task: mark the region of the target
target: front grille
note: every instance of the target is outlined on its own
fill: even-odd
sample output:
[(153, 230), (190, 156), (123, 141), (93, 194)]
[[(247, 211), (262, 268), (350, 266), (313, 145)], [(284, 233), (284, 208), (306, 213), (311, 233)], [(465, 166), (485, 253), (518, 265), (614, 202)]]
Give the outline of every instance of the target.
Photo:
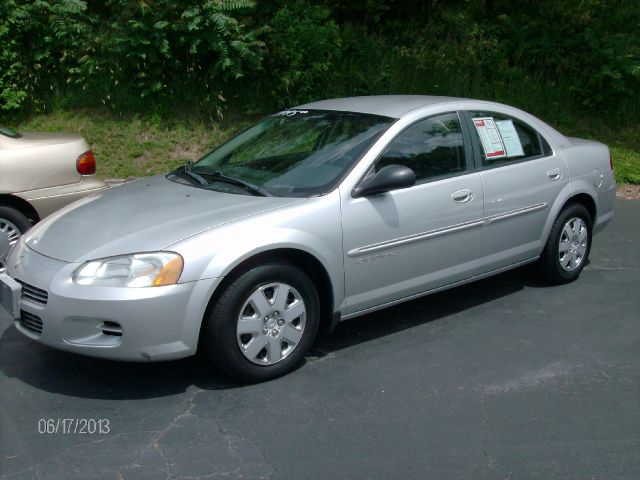
[(40, 305), (46, 305), (48, 300), (48, 293), (47, 291), (31, 285), (27, 283), (17, 279), (15, 280), (22, 285), (21, 298)]
[(23, 310), (20, 310), (20, 325), (24, 328), (38, 335), (42, 334), (43, 327), (43, 323), (41, 319), (37, 316)]

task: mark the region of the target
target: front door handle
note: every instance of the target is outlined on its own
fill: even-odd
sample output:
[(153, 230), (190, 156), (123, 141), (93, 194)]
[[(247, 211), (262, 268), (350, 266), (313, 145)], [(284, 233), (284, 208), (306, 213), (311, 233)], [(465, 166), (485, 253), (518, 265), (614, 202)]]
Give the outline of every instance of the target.
[(554, 169), (547, 171), (547, 176), (552, 180), (559, 180), (562, 176), (560, 169), (556, 168), (557, 169)]
[(462, 189), (452, 193), (451, 196), (452, 200), (458, 203), (467, 203), (473, 199), (473, 191), (470, 189)]

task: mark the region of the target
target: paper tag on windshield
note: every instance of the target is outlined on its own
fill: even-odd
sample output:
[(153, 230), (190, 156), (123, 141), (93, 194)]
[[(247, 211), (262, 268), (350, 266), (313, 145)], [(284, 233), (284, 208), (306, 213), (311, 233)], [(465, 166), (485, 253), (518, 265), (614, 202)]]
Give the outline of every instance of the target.
[(503, 140), (497, 127), (496, 123), (492, 117), (485, 117), (481, 118), (474, 118), (473, 121), (480, 138), (487, 159), (491, 159), (502, 158), (507, 156)]
[(506, 154), (508, 157), (523, 156), (524, 152), (518, 135), (512, 120), (495, 121), (502, 138), (506, 150)]

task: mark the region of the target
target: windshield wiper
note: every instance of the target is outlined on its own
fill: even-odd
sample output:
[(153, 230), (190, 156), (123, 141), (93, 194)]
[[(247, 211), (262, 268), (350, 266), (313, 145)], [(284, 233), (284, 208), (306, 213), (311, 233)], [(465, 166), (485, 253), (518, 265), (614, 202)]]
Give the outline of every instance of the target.
[(273, 196), (270, 192), (258, 186), (237, 178), (231, 177), (219, 171), (215, 171), (211, 172), (202, 172), (206, 175), (212, 175), (217, 180), (229, 183), (235, 185), (240, 186), (253, 193), (262, 196), (266, 196), (268, 197)]
[(193, 164), (193, 160), (189, 160), (183, 167), (183, 173), (195, 180), (202, 186), (207, 186), (209, 183), (205, 178), (198, 174), (192, 171)]

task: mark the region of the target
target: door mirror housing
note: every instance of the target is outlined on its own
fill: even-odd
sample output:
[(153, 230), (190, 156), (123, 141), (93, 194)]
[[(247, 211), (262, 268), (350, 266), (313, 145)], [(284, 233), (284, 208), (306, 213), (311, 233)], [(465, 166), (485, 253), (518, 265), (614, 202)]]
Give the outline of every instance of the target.
[(415, 171), (405, 166), (395, 164), (391, 164), (382, 168), (372, 176), (364, 180), (357, 186), (353, 190), (352, 195), (354, 198), (374, 195), (397, 189), (407, 188), (415, 185), (416, 179)]

